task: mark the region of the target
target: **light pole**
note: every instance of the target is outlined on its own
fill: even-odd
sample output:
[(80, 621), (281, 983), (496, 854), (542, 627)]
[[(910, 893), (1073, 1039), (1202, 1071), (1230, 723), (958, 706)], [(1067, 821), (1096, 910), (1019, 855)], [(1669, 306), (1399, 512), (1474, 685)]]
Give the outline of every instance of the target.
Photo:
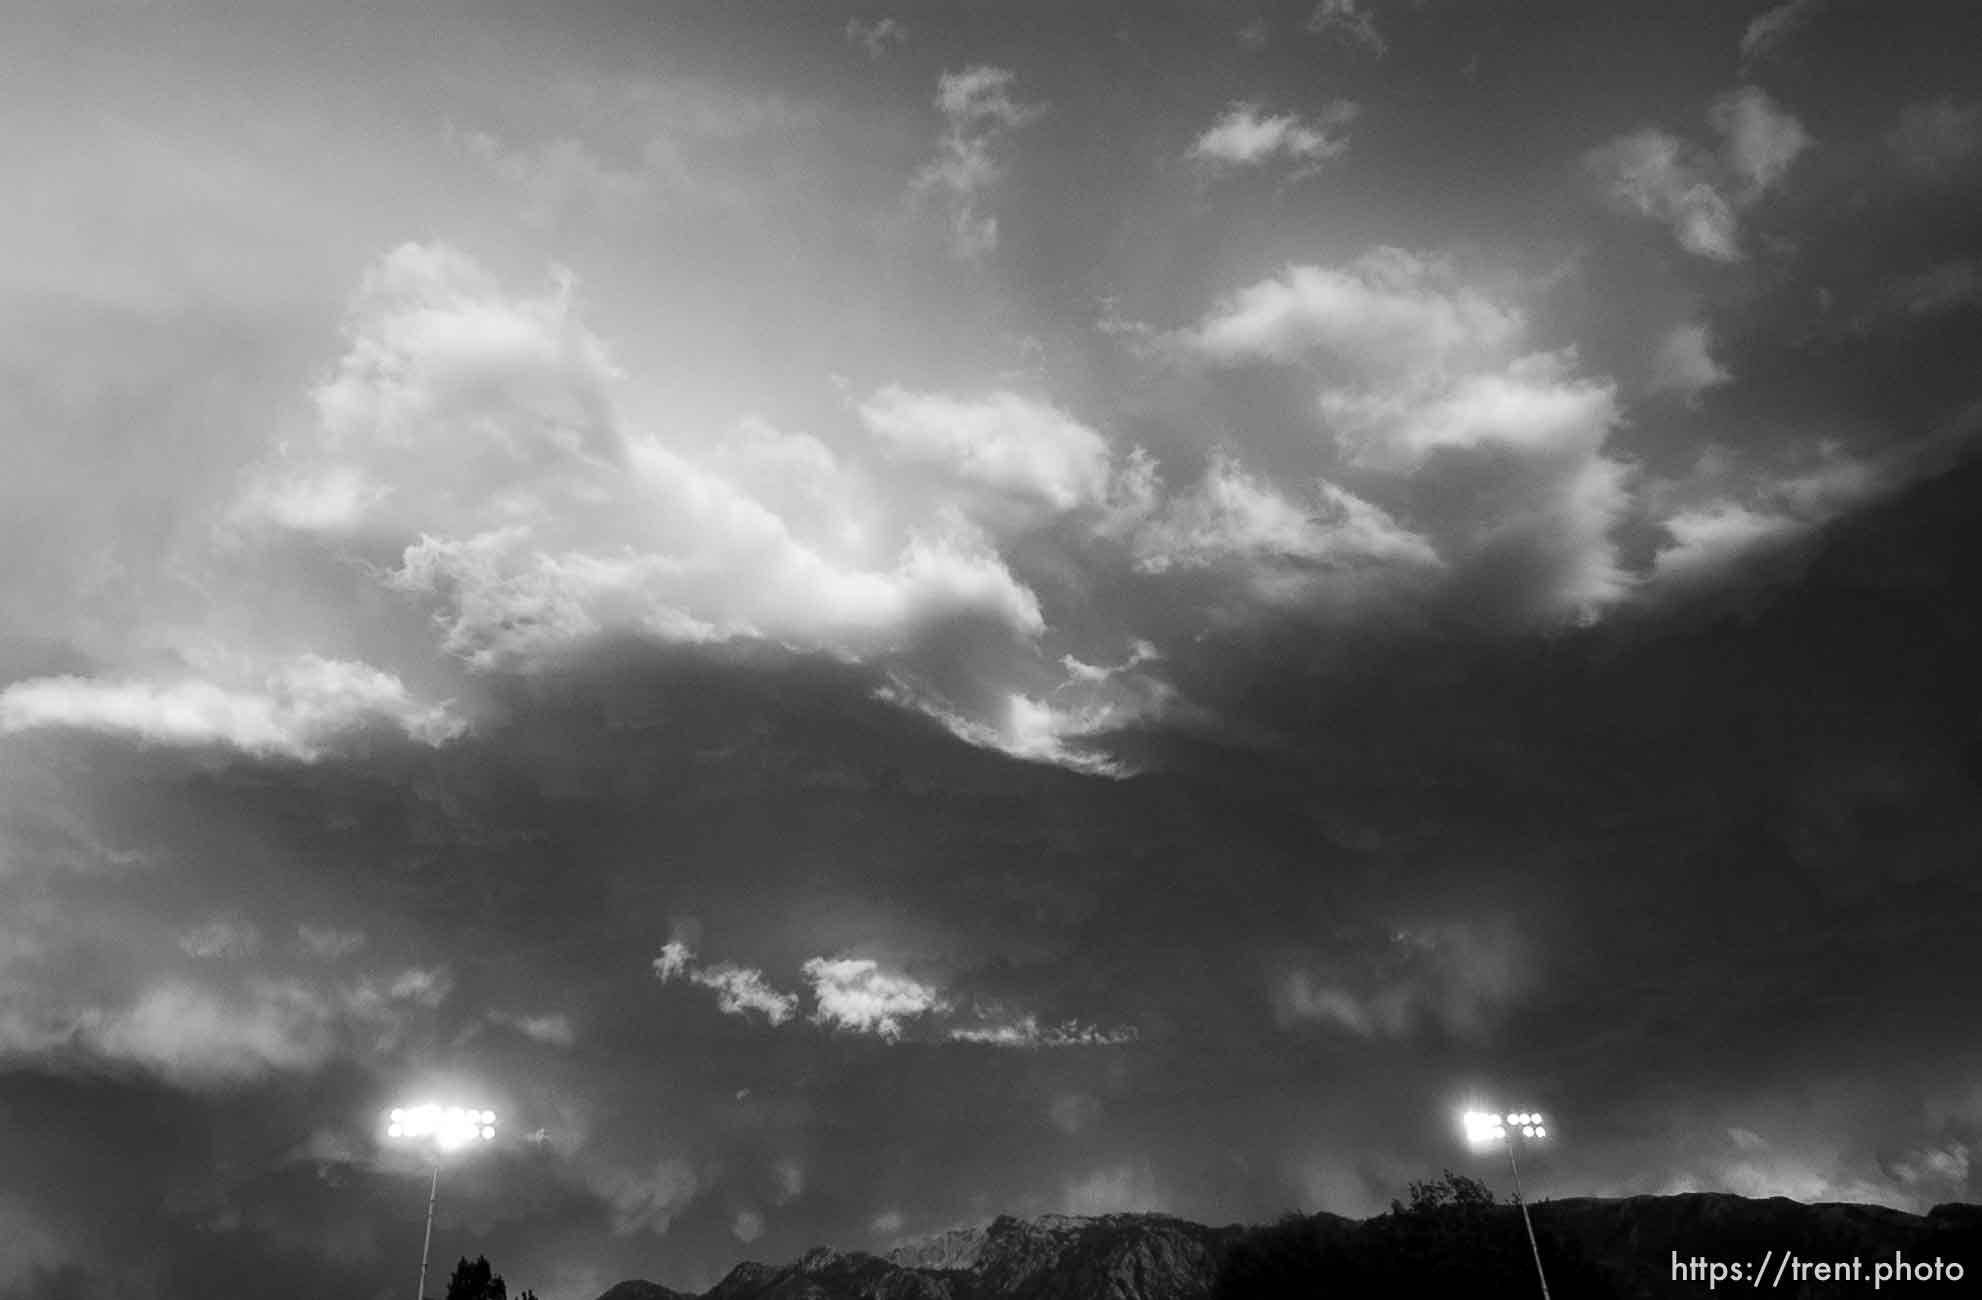
[(386, 1134), (390, 1139), (415, 1142), (431, 1149), (433, 1167), (418, 1288), (415, 1300), (425, 1300), (425, 1287), (441, 1159), (447, 1153), (494, 1138), (496, 1116), (493, 1110), (424, 1104), (418, 1106), (392, 1109)]
[(1504, 1144), (1510, 1165), (1516, 1202), (1520, 1209), (1533, 1255), (1543, 1300), (1549, 1300), (1549, 1293), (1536, 1236), (1525, 1200), (1521, 1193), (1518, 1166), (1515, 1154), (1517, 1139), (1533, 1141), (1546, 1139), (1547, 1133), (1543, 1116), (1535, 1112), (1519, 1112), (1502, 1115), (1490, 1112), (1468, 1111), (1462, 1116), (1468, 1144), (1478, 1149), (1497, 1143)]

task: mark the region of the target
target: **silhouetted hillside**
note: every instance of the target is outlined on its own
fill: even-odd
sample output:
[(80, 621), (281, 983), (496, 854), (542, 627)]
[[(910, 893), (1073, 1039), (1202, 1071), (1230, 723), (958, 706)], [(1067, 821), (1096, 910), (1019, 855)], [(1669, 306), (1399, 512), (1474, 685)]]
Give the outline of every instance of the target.
[[(996, 1220), (985, 1227), (947, 1232), (878, 1255), (816, 1248), (790, 1264), (741, 1263), (701, 1300), (1264, 1300), (1433, 1294), (1491, 1297), (1536, 1295), (1534, 1260), (1516, 1206), (1466, 1205), (1396, 1210), (1361, 1222), (1330, 1215), (1291, 1215), (1269, 1226), (1212, 1228), (1157, 1214)], [(1863, 1262), (1859, 1283), (1784, 1278), (1772, 1296), (1819, 1297), (1871, 1294), (1871, 1271), (1878, 1262), (1959, 1263), (1966, 1279), (1937, 1283), (1934, 1294), (1964, 1294), (1982, 1274), (1982, 1206), (1943, 1205), (1923, 1217), (1872, 1206), (1698, 1195), (1547, 1201), (1531, 1207), (1552, 1294), (1559, 1298), (1700, 1296), (1709, 1293), (1705, 1276), (1674, 1275), (1674, 1258), (1742, 1266), (1742, 1286), (1766, 1255), (1779, 1262), (1784, 1251), (1803, 1261)], [(676, 1300), (677, 1293), (644, 1282), (624, 1282), (599, 1300)]]

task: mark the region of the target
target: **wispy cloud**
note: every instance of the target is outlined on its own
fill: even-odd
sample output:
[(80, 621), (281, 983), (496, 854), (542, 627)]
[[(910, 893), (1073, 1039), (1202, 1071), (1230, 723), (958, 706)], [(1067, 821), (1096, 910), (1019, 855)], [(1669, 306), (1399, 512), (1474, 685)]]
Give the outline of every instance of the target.
[(707, 965), (698, 963), (693, 952), (680, 942), (670, 942), (652, 964), (653, 971), (664, 983), (679, 979), (714, 992), (719, 1010), (724, 1014), (742, 1017), (757, 1013), (773, 1026), (781, 1025), (792, 1019), (798, 1007), (797, 996), (776, 990), (761, 971), (729, 962)]
[(1117, 1046), (1136, 1041), (1140, 1033), (1132, 1026), (1103, 1027), (1071, 1020), (1056, 1024), (1042, 1025), (1034, 1016), (1026, 1016), (1019, 1019), (996, 1023), (952, 1027), (947, 1036), (953, 1041), (1005, 1048), (1047, 1048), (1093, 1046)]
[(937, 157), (918, 171), (911, 186), (915, 193), (939, 196), (947, 208), (950, 230), (950, 249), (955, 256), (968, 260), (982, 257), (997, 248), (1000, 230), (996, 216), (983, 211), (983, 197), (1004, 175), (1004, 166), (998, 156), (1001, 142), (1009, 132), (1034, 122), (1045, 112), (1045, 105), (1023, 103), (1013, 98), (1014, 72), (989, 65), (976, 65), (958, 73), (942, 73), (935, 103), (946, 121)]
[(1314, 33), (1327, 33), (1362, 46), (1380, 59), (1387, 53), (1388, 43), (1377, 27), (1372, 13), (1357, 0), (1320, 0), (1307, 21), (1307, 30)]
[(494, 1011), (488, 1017), (491, 1023), (511, 1029), (529, 1039), (544, 1045), (565, 1049), (572, 1047), (576, 1041), (576, 1032), (569, 1018), (561, 1013), (534, 1014)]
[(1585, 162), (1614, 204), (1670, 226), (1679, 244), (1691, 254), (1729, 263), (1742, 259), (1739, 212), (1781, 184), (1793, 162), (1814, 143), (1797, 118), (1783, 111), (1758, 87), (1746, 86), (1715, 99), (1708, 112), (1709, 123), (1723, 138), (1722, 154), (1715, 158), (1659, 128), (1647, 128), (1617, 138), (1586, 155)]
[(846, 40), (863, 50), (869, 59), (878, 60), (886, 55), (890, 47), (904, 43), (908, 37), (908, 28), (896, 18), (884, 17), (871, 21), (863, 21), (858, 18), (849, 19), (846, 29)]
[(1819, 7), (1823, 0), (1788, 0), (1756, 16), (1745, 28), (1739, 42), (1739, 53), (1744, 64), (1758, 62), (1772, 55), (1798, 29), (1805, 25)]
[(1948, 96), (1906, 106), (1887, 138), (1888, 145), (1904, 166), (1927, 177), (1944, 177), (1982, 153), (1982, 103), (1961, 103)]
[(467, 724), (446, 706), (418, 702), (397, 677), (366, 664), (305, 655), (271, 666), (255, 684), (226, 685), (191, 677), (162, 681), (60, 677), (28, 679), (0, 691), (0, 732), (19, 732), (44, 728), (67, 728), (125, 736), (147, 743), (181, 747), (223, 746), (253, 755), (314, 761), (341, 738), (375, 725), (390, 726), (417, 743), (438, 747), (462, 735)]

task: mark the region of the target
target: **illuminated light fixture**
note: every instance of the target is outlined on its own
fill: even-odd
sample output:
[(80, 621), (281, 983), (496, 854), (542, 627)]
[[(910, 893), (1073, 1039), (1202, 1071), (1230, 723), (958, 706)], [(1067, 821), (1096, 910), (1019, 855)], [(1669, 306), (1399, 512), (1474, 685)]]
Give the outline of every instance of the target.
[(391, 1109), (388, 1118), (387, 1137), (395, 1140), (420, 1142), (429, 1145), (434, 1161), (417, 1298), (424, 1300), (441, 1156), (468, 1146), (491, 1142), (495, 1137), (496, 1112), (490, 1109), (429, 1104)]
[(1505, 1146), (1514, 1183), (1515, 1196), (1531, 1246), (1543, 1300), (1549, 1300), (1549, 1291), (1527, 1203), (1521, 1193), (1518, 1166), (1512, 1134), (1517, 1133), (1524, 1140), (1546, 1139), (1547, 1133), (1543, 1116), (1537, 1112), (1512, 1112), (1504, 1115), (1468, 1109), (1460, 1116), (1467, 1143), (1475, 1147), (1486, 1147), (1499, 1143)]

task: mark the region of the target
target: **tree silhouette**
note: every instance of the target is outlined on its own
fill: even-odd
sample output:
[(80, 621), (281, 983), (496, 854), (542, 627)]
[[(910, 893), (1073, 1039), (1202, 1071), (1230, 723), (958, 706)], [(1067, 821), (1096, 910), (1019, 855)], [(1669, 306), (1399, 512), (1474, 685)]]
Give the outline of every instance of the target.
[[(1517, 1208), (1499, 1203), (1484, 1182), (1446, 1171), (1438, 1178), (1410, 1183), (1407, 1204), (1393, 1199), (1390, 1213), (1360, 1222), (1324, 1215), (1288, 1214), (1274, 1224), (1246, 1230), (1227, 1252), (1212, 1294), (1220, 1300), (1311, 1300), (1318, 1295), (1465, 1295), (1476, 1300), (1531, 1299), (1536, 1289), (1534, 1263)], [(1537, 1221), (1537, 1232), (1552, 1291), (1565, 1296), (1606, 1296), (1614, 1290), (1579, 1247), (1550, 1233), (1546, 1221)]]
[(1410, 1202), (1407, 1207), (1393, 1198), (1391, 1205), (1391, 1214), (1432, 1215), (1448, 1210), (1464, 1212), (1496, 1205), (1496, 1199), (1490, 1188), (1482, 1181), (1454, 1173), (1448, 1168), (1439, 1179), (1411, 1181), (1408, 1191)]
[(479, 1256), (472, 1263), (464, 1257), (460, 1259), (445, 1293), (445, 1300), (509, 1300), (506, 1283), (499, 1274), (495, 1274), (486, 1256)]

